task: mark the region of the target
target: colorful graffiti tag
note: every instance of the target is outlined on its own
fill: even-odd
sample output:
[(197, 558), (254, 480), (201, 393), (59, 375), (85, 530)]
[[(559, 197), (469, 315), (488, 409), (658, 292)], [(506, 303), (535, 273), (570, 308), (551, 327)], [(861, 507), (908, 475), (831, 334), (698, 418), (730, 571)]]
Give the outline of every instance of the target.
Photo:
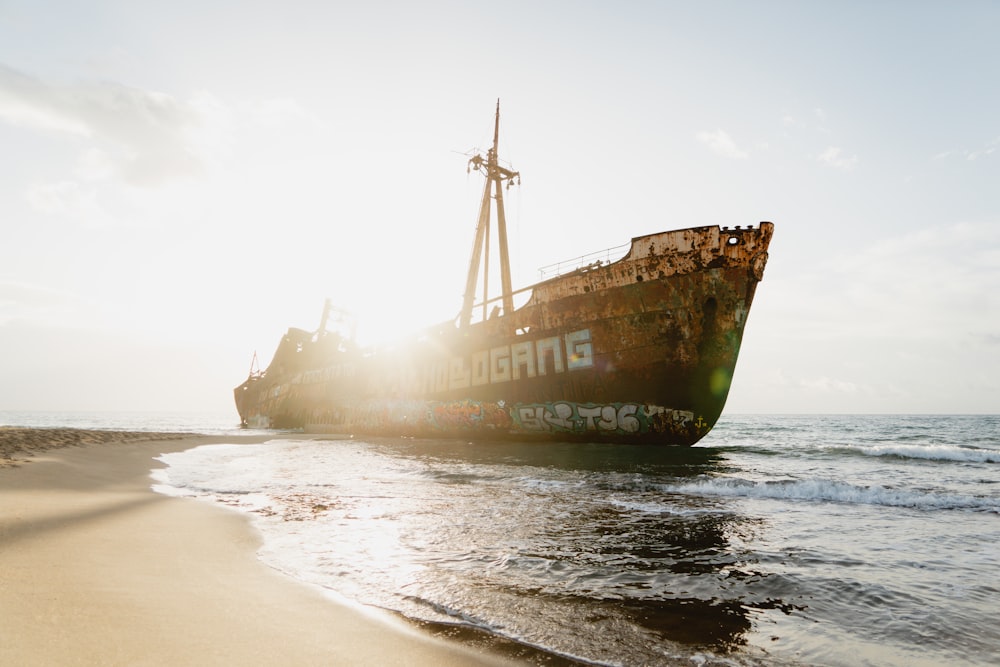
[(519, 405), (512, 410), (514, 422), (518, 428), (528, 432), (603, 433), (629, 434), (646, 433), (667, 433), (697, 427), (694, 414), (688, 411), (672, 410), (657, 406), (628, 403), (594, 404), (560, 401), (552, 403)]
[(493, 403), (464, 400), (444, 403), (435, 403), (431, 409), (431, 424), (433, 428), (444, 431), (459, 430), (476, 430), (485, 428), (496, 429), (509, 429), (512, 424), (509, 412), (502, 403)]
[(382, 400), (358, 404), (338, 414), (337, 422), (348, 428), (355, 428), (375, 432), (383, 431), (390, 433), (412, 430), (419, 432), (466, 432), (493, 429), (509, 430), (513, 424), (509, 411), (502, 402), (497, 403), (466, 400), (447, 402), (438, 402), (407, 400)]

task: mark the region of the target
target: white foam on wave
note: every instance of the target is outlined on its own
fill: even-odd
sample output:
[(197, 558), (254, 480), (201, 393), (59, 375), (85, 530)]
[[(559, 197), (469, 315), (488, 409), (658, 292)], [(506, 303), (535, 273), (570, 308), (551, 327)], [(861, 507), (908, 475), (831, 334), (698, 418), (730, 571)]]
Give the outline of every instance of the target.
[(156, 459), (168, 467), (154, 470), (150, 474), (154, 482), (152, 488), (155, 492), (171, 496), (199, 498), (218, 502), (248, 512), (268, 507), (272, 504), (267, 491), (269, 479), (273, 478), (274, 472), (259, 456), (273, 442), (259, 444), (217, 444), (203, 445), (182, 451), (161, 454)]
[(842, 448), (869, 456), (878, 457), (893, 457), (956, 462), (985, 463), (1000, 463), (1000, 450), (996, 450), (966, 447), (951, 445), (911, 445), (898, 443), (886, 445), (849, 445)]
[(682, 505), (678, 503), (671, 503), (651, 501), (637, 501), (612, 498), (607, 501), (610, 505), (623, 509), (628, 512), (637, 512), (645, 514), (680, 516), (694, 516), (718, 513), (717, 507), (691, 507)]
[(941, 494), (875, 485), (865, 486), (824, 479), (765, 481), (752, 481), (736, 478), (716, 478), (674, 487), (670, 490), (699, 495), (841, 503), (901, 507), (932, 510), (937, 509), (963, 509), (1000, 512), (1000, 499), (951, 494)]

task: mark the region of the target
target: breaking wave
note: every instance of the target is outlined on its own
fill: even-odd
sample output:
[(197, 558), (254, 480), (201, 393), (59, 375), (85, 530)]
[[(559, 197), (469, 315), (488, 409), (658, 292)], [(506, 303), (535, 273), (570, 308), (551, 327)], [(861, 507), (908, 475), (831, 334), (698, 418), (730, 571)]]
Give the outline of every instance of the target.
[(943, 494), (907, 489), (898, 489), (877, 485), (857, 485), (844, 482), (823, 479), (801, 480), (753, 481), (736, 478), (717, 478), (671, 487), (671, 491), (698, 495), (823, 502), (886, 506), (930, 510), (946, 510), (953, 509), (983, 511), (1000, 513), (1000, 499), (954, 494)]
[(844, 446), (835, 449), (875, 457), (892, 457), (908, 459), (918, 459), (938, 461), (980, 463), (1000, 463), (1000, 450), (974, 448), (951, 445), (912, 445), (895, 443), (886, 445)]

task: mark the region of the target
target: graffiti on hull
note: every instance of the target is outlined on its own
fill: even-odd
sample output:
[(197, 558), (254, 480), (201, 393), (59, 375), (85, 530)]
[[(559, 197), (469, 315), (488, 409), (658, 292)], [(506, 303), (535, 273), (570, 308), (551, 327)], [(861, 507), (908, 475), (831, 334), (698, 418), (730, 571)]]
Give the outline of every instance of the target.
[(515, 423), (520, 430), (531, 432), (600, 433), (628, 434), (682, 432), (699, 427), (692, 412), (667, 409), (663, 407), (633, 403), (618, 403), (600, 404), (561, 401), (551, 403), (518, 405), (512, 412)]
[(471, 433), (485, 430), (502, 431), (527, 435), (536, 434), (614, 435), (659, 434), (689, 435), (707, 431), (708, 424), (691, 412), (638, 403), (612, 403), (600, 404), (565, 401), (531, 404), (508, 404), (503, 401), (493, 402), (466, 400), (443, 402), (395, 400), (385, 400), (358, 405), (341, 414), (336, 421), (350, 427), (373, 431), (395, 432), (406, 428), (439, 433)]
[(509, 429), (511, 425), (510, 415), (503, 402), (497, 403), (464, 400), (442, 403), (435, 403), (430, 411), (431, 424), (433, 428), (444, 431), (461, 430), (473, 430), (485, 428), (492, 429)]
[(390, 400), (368, 402), (355, 405), (342, 412), (338, 411), (336, 420), (328, 420), (324, 423), (341, 424), (346, 428), (356, 428), (367, 431), (392, 433), (410, 430), (446, 433), (476, 431), (487, 429), (509, 430), (512, 426), (511, 416), (503, 401), (498, 403), (469, 400), (442, 402), (411, 400)]

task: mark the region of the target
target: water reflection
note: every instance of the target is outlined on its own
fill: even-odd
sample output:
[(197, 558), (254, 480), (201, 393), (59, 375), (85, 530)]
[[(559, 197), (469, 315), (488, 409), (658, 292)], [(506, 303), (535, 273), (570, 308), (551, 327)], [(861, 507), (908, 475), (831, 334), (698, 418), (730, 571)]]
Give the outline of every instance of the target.
[(725, 470), (728, 464), (719, 452), (710, 448), (663, 449), (595, 444), (537, 445), (516, 442), (476, 444), (425, 440), (389, 440), (372, 443), (384, 454), (409, 459), (423, 468), (422, 476), (438, 485), (433, 502), (425, 498), (411, 514), (411, 529), (426, 545), (429, 533), (444, 544), (494, 556), (485, 570), (479, 561), (438, 563), (449, 573), (450, 585), (426, 588), (416, 597), (466, 616), (526, 639), (592, 660), (631, 657), (626, 663), (655, 661), (689, 646), (724, 653), (746, 644), (753, 609), (762, 607), (751, 590), (761, 577), (730, 537), (754, 531), (754, 524), (718, 501), (671, 492), (671, 486), (692, 477)]

